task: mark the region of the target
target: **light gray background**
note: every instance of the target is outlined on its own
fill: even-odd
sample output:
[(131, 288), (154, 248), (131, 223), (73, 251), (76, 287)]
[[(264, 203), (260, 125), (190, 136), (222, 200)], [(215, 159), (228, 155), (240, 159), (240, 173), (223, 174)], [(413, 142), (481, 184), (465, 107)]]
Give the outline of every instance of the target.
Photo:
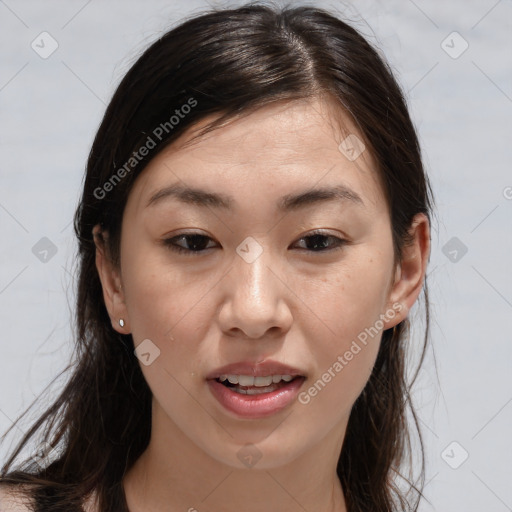
[[(512, 2), (508, 0), (456, 1), (396, 0), (392, 1), (364, 0), (353, 4), (338, 2), (310, 2), (319, 6), (336, 9), (384, 51), (405, 90), (422, 143), (437, 202), (429, 280), (433, 305), (432, 346), (437, 356), (437, 375), (430, 350), (414, 394), (426, 441), (428, 482), (424, 492), (432, 504), (424, 503), (420, 510), (483, 512), (512, 510), (511, 428), (512, 412), (511, 358), (512, 300), (512, 175), (511, 170), (512, 66)], [(0, 432), (4, 432), (17, 416), (65, 365), (70, 355), (72, 335), (70, 321), (74, 300), (73, 278), (75, 245), (71, 221), (80, 190), (85, 162), (94, 134), (115, 87), (137, 55), (152, 41), (181, 18), (209, 6), (202, 1), (32, 1), (0, 0), (0, 234), (1, 238), (0, 297), (1, 352), (0, 361)], [(56, 51), (44, 60), (30, 46), (40, 44), (45, 30), (59, 43)], [(31, 250), (43, 236), (56, 245), (57, 253), (44, 263)], [(212, 1), (211, 5), (223, 6), (228, 2)], [(20, 436), (26, 422), (14, 433)]]

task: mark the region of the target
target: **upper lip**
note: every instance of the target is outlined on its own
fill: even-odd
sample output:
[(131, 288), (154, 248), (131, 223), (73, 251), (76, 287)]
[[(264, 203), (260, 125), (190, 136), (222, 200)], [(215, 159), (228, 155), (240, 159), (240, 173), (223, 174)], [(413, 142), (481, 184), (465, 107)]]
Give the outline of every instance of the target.
[(267, 361), (258, 363), (250, 362), (239, 362), (226, 365), (212, 371), (206, 378), (207, 380), (219, 378), (222, 375), (248, 375), (258, 377), (273, 375), (305, 376), (304, 372), (296, 368), (294, 368), (276, 361), (268, 360)]

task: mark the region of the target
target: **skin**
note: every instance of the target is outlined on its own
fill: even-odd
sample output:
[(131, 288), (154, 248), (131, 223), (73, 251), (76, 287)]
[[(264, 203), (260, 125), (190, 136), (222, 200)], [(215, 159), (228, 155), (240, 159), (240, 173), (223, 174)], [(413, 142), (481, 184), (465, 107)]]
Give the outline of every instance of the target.
[[(149, 366), (140, 365), (153, 394), (152, 433), (149, 447), (125, 477), (124, 485), (130, 512), (190, 511), (257, 512), (264, 510), (342, 512), (347, 510), (336, 467), (352, 405), (366, 384), (376, 358), (383, 329), (389, 329), (404, 319), (421, 291), (429, 252), (429, 229), (427, 217), (418, 213), (410, 227), (414, 242), (405, 248), (400, 265), (394, 257), (389, 213), (374, 163), (368, 149), (352, 162), (337, 147), (350, 132), (364, 139), (345, 115), (342, 125), (333, 121), (334, 106), (319, 99), (314, 101), (275, 103), (240, 118), (185, 147), (194, 131), (189, 129), (177, 142), (153, 159), (137, 179), (129, 196), (122, 223), (120, 268), (113, 266), (103, 245), (97, 240), (97, 266), (113, 328), (122, 334), (132, 333), (135, 346), (149, 338), (161, 353)], [(241, 419), (225, 410), (212, 395), (205, 380), (208, 373), (228, 363), (273, 359), (298, 368), (307, 377), (301, 391), (309, 389), (350, 347), (364, 329), (375, 326), (380, 314), (386, 317), (381, 329), (307, 405), (297, 401), (271, 417), (253, 420)], [(176, 183), (232, 196), (233, 210), (188, 204), (169, 197), (146, 207), (154, 193)], [(276, 209), (276, 203), (283, 195), (342, 184), (361, 196), (362, 204), (344, 198), (315, 202), (283, 214)], [(202, 245), (208, 249), (195, 255), (175, 253), (161, 241), (191, 231), (211, 238)], [(249, 264), (235, 250), (248, 235), (255, 239), (264, 252)], [(236, 455), (249, 443), (255, 445), (261, 457), (251, 469), (244, 466)], [(307, 238), (316, 229), (323, 229), (328, 250), (315, 249), (315, 241)], [(194, 241), (175, 239), (175, 243), (189, 249)], [(332, 236), (347, 240), (339, 250)]]

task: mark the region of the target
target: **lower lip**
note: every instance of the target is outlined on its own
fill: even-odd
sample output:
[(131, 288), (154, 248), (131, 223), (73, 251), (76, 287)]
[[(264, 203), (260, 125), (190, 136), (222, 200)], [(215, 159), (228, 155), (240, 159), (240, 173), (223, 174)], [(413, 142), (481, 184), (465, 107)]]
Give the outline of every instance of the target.
[(238, 393), (227, 387), (214, 379), (207, 381), (211, 391), (215, 398), (229, 411), (240, 417), (251, 419), (263, 418), (276, 413), (282, 410), (292, 403), (296, 398), (300, 388), (305, 379), (304, 377), (299, 377), (288, 383), (284, 386), (272, 392), (255, 395), (246, 395)]

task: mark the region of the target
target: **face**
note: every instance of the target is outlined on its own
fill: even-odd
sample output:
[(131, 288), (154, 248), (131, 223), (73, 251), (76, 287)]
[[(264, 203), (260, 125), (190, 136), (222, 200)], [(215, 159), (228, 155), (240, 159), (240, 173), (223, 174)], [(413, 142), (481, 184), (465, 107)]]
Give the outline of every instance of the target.
[[(120, 268), (113, 271), (119, 287), (104, 295), (114, 326), (120, 332), (132, 334), (146, 380), (153, 393), (154, 414), (165, 419), (168, 429), (180, 431), (199, 449), (218, 461), (240, 468), (243, 453), (252, 443), (261, 460), (258, 467), (274, 467), (291, 461), (335, 432), (340, 443), (352, 406), (368, 380), (378, 352), (382, 331), (402, 321), (419, 292), (419, 281), (408, 286), (395, 263), (389, 213), (375, 165), (367, 149), (356, 158), (340, 143), (349, 136), (364, 139), (347, 117), (341, 130), (332, 120), (332, 106), (317, 101), (275, 104), (240, 118), (185, 147), (193, 133), (189, 130), (179, 141), (154, 158), (137, 179), (129, 195), (122, 223)], [(117, 323), (120, 317), (126, 322), (122, 329)]]

